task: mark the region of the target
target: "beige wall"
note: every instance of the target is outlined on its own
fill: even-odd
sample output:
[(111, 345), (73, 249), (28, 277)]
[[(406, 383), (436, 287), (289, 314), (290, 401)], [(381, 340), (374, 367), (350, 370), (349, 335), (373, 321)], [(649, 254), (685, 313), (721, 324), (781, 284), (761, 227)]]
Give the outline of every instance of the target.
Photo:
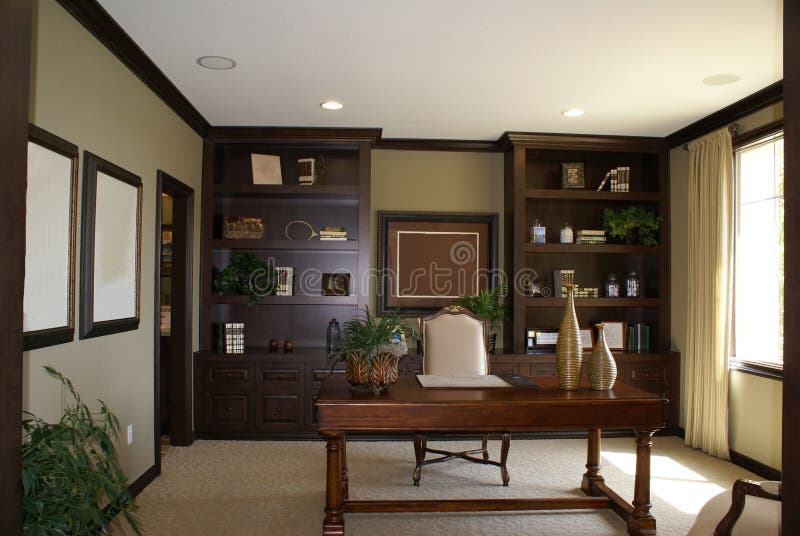
[[(778, 470), (781, 466), (782, 382), (733, 371), (730, 374), (729, 401), (730, 448)], [(688, 288), (686, 273), (688, 265), (688, 229), (687, 225), (689, 162), (688, 152), (678, 147), (670, 152), (671, 234), (671, 348), (681, 352), (681, 386), (685, 385), (683, 374), (685, 370), (686, 311)], [(742, 133), (781, 118), (783, 113), (782, 104), (778, 103), (737, 121)], [(682, 387), (682, 399), (680, 417), (680, 425), (685, 427), (685, 391)]]
[[(161, 169), (195, 189), (195, 237), (199, 237), (202, 140), (157, 97), (101, 44), (53, 0), (40, 0), (35, 3), (30, 118), (31, 122), (77, 145), (81, 152), (88, 150), (140, 176), (143, 182), (140, 326), (138, 330), (80, 341), (70, 343), (24, 353), (23, 407), (49, 420), (56, 420), (61, 413), (62, 397), (59, 385), (43, 373), (42, 366), (49, 363), (73, 380), (84, 401), (103, 399), (118, 416), (123, 426), (134, 424), (135, 435), (133, 445), (120, 444), (120, 455), (123, 467), (131, 480), (135, 480), (153, 464), (153, 359), (154, 335), (153, 294), (156, 170)], [(199, 260), (199, 241), (195, 238), (194, 262), (195, 314), (197, 319)], [(196, 324), (192, 338), (196, 349), (198, 337)]]
[[(490, 212), (498, 214), (499, 239), (498, 266), (503, 269), (503, 155), (499, 153), (484, 153), (421, 151), (376, 150), (372, 152), (371, 185), (371, 241), (370, 266), (375, 268), (377, 255), (377, 212), (382, 210), (405, 211), (461, 212)], [(375, 308), (375, 292), (373, 287), (370, 298), (371, 310)], [(503, 341), (499, 335), (498, 346)]]

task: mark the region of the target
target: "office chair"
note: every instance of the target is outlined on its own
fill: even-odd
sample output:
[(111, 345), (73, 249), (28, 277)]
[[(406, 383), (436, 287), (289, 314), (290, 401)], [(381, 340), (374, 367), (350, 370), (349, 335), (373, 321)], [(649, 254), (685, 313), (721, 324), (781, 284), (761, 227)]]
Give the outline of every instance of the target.
[[(462, 307), (452, 306), (443, 309), (432, 315), (423, 318), (422, 328), (424, 345), (423, 366), (423, 374), (442, 375), (485, 375), (489, 373), (487, 350), (487, 335), (486, 322)], [(423, 466), (446, 461), (457, 458), (476, 463), (500, 466), (503, 485), (507, 486), (510, 478), (506, 466), (507, 457), (510, 444), (510, 433), (502, 433), (501, 456), (500, 461), (490, 460), (487, 448), (488, 434), (481, 435), (482, 445), (480, 449), (455, 452), (428, 448), (425, 433), (415, 433), (414, 438), (416, 465), (413, 475), (414, 486), (419, 486)], [(427, 460), (425, 458), (428, 453), (438, 454), (440, 457)], [(481, 454), (480, 458), (471, 455)]]

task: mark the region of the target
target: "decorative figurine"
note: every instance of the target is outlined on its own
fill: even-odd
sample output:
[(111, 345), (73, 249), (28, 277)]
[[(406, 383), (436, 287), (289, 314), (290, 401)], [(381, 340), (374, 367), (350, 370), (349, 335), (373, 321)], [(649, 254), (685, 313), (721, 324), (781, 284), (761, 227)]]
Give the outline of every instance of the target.
[(293, 343), (291, 339), (288, 339), (284, 341), (283, 348), (285, 353), (292, 353), (293, 351)]
[(269, 353), (277, 353), (278, 351), (278, 340), (276, 339), (270, 339), (269, 344)]

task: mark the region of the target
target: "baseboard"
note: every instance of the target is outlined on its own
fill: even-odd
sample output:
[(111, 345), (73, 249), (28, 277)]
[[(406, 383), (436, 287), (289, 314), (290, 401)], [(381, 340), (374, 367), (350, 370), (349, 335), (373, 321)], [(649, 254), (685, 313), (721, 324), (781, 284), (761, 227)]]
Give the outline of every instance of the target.
[(730, 461), (735, 464), (768, 480), (778, 481), (782, 480), (781, 471), (778, 470), (742, 454), (731, 449), (730, 452)]
[(134, 482), (129, 485), (129, 491), (134, 498), (141, 492), (160, 475), (160, 469), (155, 465), (153, 465), (138, 478)]

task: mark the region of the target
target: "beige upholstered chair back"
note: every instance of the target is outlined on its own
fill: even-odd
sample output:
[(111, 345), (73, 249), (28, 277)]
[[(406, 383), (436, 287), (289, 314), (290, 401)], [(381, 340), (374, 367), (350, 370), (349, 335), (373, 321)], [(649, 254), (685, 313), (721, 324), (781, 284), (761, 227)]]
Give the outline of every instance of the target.
[(465, 309), (456, 307), (444, 308), (433, 315), (423, 318), (423, 340), (424, 344), (423, 373), (439, 375), (488, 375), (488, 360), (486, 346), (486, 322)]

